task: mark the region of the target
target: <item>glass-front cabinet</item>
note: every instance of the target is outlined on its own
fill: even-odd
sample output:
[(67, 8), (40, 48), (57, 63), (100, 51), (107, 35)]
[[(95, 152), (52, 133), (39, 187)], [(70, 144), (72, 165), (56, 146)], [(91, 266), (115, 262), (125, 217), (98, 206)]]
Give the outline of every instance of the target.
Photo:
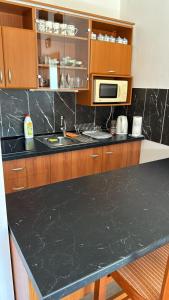
[(39, 88), (46, 89), (46, 88), (67, 90), (79, 90), (88, 88), (88, 66), (89, 32), (88, 30), (89, 26), (89, 20), (86, 18), (58, 12), (57, 13), (44, 10), (36, 10), (37, 43), (38, 49), (38, 70)]

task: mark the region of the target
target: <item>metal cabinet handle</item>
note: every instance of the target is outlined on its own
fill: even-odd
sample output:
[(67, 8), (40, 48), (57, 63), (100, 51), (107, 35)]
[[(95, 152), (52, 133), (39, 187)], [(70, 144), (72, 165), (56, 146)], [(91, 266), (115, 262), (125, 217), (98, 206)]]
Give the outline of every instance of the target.
[(3, 80), (3, 73), (1, 69), (0, 71), (0, 82), (4, 81)]
[(26, 168), (24, 168), (18, 167), (20, 168), (16, 168), (10, 169), (13, 171), (21, 171), (25, 169)]
[(89, 156), (93, 158), (99, 157), (99, 155), (97, 154), (93, 154)]
[(110, 155), (114, 152), (109, 151), (111, 152), (106, 152), (107, 155)]
[(12, 73), (10, 69), (8, 71), (8, 78), (10, 84), (12, 80)]
[(114, 73), (115, 73), (115, 70), (110, 70), (107, 72)]
[(17, 191), (22, 190), (26, 187), (22, 186), (24, 187), (20, 187), (16, 188), (17, 187), (12, 188), (12, 190)]

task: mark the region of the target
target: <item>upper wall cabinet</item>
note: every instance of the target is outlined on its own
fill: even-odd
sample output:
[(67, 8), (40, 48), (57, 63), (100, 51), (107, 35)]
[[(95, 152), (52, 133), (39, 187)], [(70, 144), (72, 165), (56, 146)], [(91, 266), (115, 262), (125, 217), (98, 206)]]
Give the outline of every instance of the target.
[(5, 87), (5, 83), (4, 70), (4, 65), (3, 52), (2, 37), (2, 33), (0, 29), (0, 88), (4, 88)]
[(36, 44), (36, 36), (34, 30), (34, 9), (32, 8), (19, 6), (6, 3), (0, 3), (0, 51), (1, 55), (0, 60), (0, 87), (9, 88), (37, 88), (37, 67)]
[[(91, 50), (90, 69), (90, 73), (101, 74), (116, 75), (120, 75), (129, 76), (131, 73), (131, 55), (132, 47), (131, 49), (132, 33), (132, 26), (126, 25), (116, 25), (109, 23), (94, 21), (93, 20), (91, 28), (92, 32), (91, 39)], [(97, 35), (97, 40), (93, 39), (93, 34)]]
[(37, 79), (36, 58), (36, 51), (35, 34), (32, 30), (18, 29), (19, 28), (2, 27), (3, 44), (4, 54), (5, 71), (6, 85), (7, 88), (36, 88)]
[(126, 45), (107, 42), (101, 41), (103, 42), (96, 40), (97, 41), (92, 40), (91, 43), (91, 57), (90, 72), (92, 73), (99, 74), (126, 75), (130, 75), (131, 71), (131, 47), (130, 45)]
[(36, 16), (37, 28), (38, 59), (39, 81), (39, 88), (43, 89), (46, 88), (55, 88), (67, 90), (72, 90), (77, 89), (79, 90), (88, 88), (88, 59), (89, 55), (88, 51), (89, 39), (89, 35), (88, 31), (89, 25), (89, 19), (76, 16), (68, 14), (70, 13), (53, 12), (42, 10), (37, 10)]

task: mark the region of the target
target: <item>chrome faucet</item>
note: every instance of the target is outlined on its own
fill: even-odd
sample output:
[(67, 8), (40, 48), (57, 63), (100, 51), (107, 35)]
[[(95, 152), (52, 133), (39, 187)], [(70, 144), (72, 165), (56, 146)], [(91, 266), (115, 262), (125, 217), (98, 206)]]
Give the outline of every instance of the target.
[(66, 121), (65, 121), (63, 116), (61, 116), (61, 127), (60, 128), (63, 133), (63, 136), (66, 137)]

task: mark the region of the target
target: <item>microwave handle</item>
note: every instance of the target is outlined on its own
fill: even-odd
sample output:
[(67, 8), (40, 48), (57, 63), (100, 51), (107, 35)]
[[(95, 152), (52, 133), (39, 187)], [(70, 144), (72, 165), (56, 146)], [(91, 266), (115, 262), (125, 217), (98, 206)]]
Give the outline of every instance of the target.
[(120, 84), (118, 87), (118, 96), (116, 97), (120, 98), (121, 90)]

